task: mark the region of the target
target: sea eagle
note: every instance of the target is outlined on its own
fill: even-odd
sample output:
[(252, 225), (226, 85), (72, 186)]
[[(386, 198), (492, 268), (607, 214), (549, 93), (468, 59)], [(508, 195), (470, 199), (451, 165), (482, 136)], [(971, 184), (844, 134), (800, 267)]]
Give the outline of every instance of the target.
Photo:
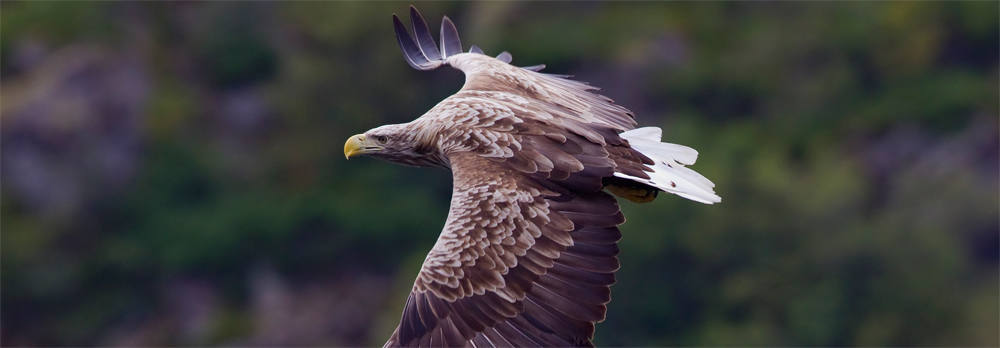
[(426, 258), (407, 299), (400, 323), (385, 346), (555, 346), (590, 345), (596, 324), (604, 319), (619, 262), (617, 243), (621, 236), (617, 226), (625, 221), (613, 194), (636, 202), (649, 202), (660, 190), (705, 204), (720, 203), (712, 182), (684, 165), (693, 165), (699, 153), (689, 147), (661, 142), (661, 129), (654, 127), (637, 128), (632, 112), (593, 92), (596, 88), (564, 76), (539, 73), (543, 66), (519, 67), (510, 64), (512, 56), (506, 51), (493, 58), (474, 45), (464, 53), (456, 28), (448, 16), (442, 19), (439, 47), (419, 11), (410, 6), (413, 37), (395, 14), (393, 20), (396, 37), (409, 65), (423, 71), (447, 65), (465, 72), (463, 88), (411, 122), (381, 126), (350, 137), (345, 144), (345, 157), (365, 155), (406, 165), (450, 168), (453, 176), (453, 191), (448, 216), (440, 236)]

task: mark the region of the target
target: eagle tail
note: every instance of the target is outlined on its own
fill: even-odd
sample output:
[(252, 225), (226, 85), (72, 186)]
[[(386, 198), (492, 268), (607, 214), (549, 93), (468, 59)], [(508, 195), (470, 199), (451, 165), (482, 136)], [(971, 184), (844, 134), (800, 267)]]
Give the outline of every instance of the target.
[(652, 167), (653, 171), (648, 173), (651, 179), (644, 179), (617, 172), (613, 175), (655, 187), (663, 191), (706, 204), (712, 204), (721, 202), (721, 198), (714, 191), (714, 183), (695, 171), (684, 166), (694, 164), (698, 156), (698, 152), (690, 147), (681, 145), (661, 142), (662, 130), (657, 127), (645, 127), (627, 131), (619, 134), (620, 137), (628, 141), (631, 147), (656, 162)]

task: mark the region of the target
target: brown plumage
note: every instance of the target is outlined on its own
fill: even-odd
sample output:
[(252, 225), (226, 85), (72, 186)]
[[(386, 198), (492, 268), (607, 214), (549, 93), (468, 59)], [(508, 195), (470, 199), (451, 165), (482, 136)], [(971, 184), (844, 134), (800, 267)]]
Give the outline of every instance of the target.
[(506, 51), (496, 58), (474, 52), (463, 54), (455, 27), (447, 17), (442, 22), (442, 43), (439, 49), (418, 11), (410, 7), (414, 36), (393, 16), (397, 38), (409, 65), (424, 71), (448, 64), (466, 73), (465, 87), (410, 123), (379, 127), (350, 138), (345, 146), (345, 156), (364, 154), (408, 165), (445, 167), (452, 171), (454, 189), (447, 221), (439, 238), (425, 260), (406, 303), (399, 325), (385, 346), (555, 346), (590, 345), (596, 323), (604, 319), (618, 261), (619, 224), (626, 221), (614, 197), (608, 191), (635, 201), (650, 201), (661, 190), (706, 203), (718, 202), (710, 181), (682, 165), (692, 164), (698, 153), (687, 147), (659, 142), (659, 128), (636, 129), (632, 113), (603, 96), (592, 93), (593, 87), (558, 76), (539, 73), (540, 66), (521, 68), (508, 64), (512, 58)]

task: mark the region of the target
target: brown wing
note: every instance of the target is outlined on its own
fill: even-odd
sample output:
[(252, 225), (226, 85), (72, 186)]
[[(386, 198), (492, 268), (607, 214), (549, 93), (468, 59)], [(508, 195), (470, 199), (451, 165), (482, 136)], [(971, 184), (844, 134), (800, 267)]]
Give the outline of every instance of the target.
[(505, 92), (540, 102), (554, 111), (568, 111), (567, 117), (589, 124), (595, 123), (615, 129), (618, 133), (635, 127), (634, 115), (624, 107), (614, 104), (610, 98), (590, 92), (599, 89), (585, 83), (568, 79), (563, 75), (538, 73), (545, 65), (522, 67), (511, 65), (512, 55), (506, 51), (495, 57), (486, 56), (475, 44), (468, 53), (462, 53), (462, 45), (455, 27), (451, 20), (444, 16), (441, 23), (441, 44), (438, 50), (426, 21), (416, 8), (411, 5), (409, 10), (413, 31), (412, 36), (397, 16), (393, 15), (394, 30), (405, 59), (413, 67), (420, 70), (431, 70), (447, 64), (462, 71), (467, 76), (462, 92), (479, 91)]
[(479, 54), (464, 54), (451, 57), (447, 60), (451, 65), (465, 73), (466, 80), (461, 92), (455, 95), (460, 95), (464, 92), (490, 91), (507, 93), (529, 99), (541, 104), (549, 111), (574, 120), (589, 124), (594, 123), (614, 129), (617, 133), (634, 128), (636, 124), (633, 113), (626, 108), (616, 104), (610, 98), (593, 92), (599, 89), (586, 83), (565, 78), (565, 76), (541, 73), (514, 66), (492, 57)]
[(454, 189), (449, 216), (442, 234), (425, 261), (404, 309), (400, 324), (386, 346), (547, 346), (590, 345), (595, 323), (604, 319), (614, 273), (619, 268), (617, 243), (621, 235), (616, 226), (625, 221), (614, 198), (601, 190), (603, 179), (611, 176), (615, 168), (642, 156), (629, 149), (612, 128), (597, 124), (574, 124), (598, 137), (594, 139), (536, 122), (522, 122), (514, 125), (512, 131), (518, 143), (511, 155), (503, 158), (487, 157), (473, 151), (453, 154), (449, 157), (454, 177)]

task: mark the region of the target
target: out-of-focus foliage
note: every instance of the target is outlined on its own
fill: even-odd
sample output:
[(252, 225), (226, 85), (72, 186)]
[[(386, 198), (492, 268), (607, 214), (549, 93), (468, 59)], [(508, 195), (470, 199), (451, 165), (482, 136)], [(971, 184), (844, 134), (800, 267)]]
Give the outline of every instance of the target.
[[(400, 167), (365, 159), (344, 161), (340, 151), (345, 137), (382, 124), (409, 121), (460, 87), (463, 76), (452, 69), (418, 73), (404, 64), (391, 31), (389, 14), (406, 12), (406, 3), (318, 2), (258, 3), (222, 2), (5, 2), (0, 5), (0, 72), (2, 76), (2, 340), (7, 345), (242, 345), (380, 345), (392, 330), (414, 275), (444, 222), (451, 184), (446, 171)], [(474, 42), (493, 54), (509, 49), (518, 65), (548, 64), (548, 72), (573, 74), (604, 89), (604, 93), (636, 111), (640, 124), (664, 127), (665, 138), (700, 150), (697, 170), (715, 181), (724, 203), (709, 207), (667, 195), (648, 205), (622, 204), (629, 221), (623, 226), (622, 267), (605, 322), (598, 326), (596, 343), (608, 345), (998, 345), (998, 218), (998, 6), (996, 2), (692, 3), (485, 3), (421, 3), (423, 13), (433, 19), (445, 14), (456, 20), (466, 45)]]

